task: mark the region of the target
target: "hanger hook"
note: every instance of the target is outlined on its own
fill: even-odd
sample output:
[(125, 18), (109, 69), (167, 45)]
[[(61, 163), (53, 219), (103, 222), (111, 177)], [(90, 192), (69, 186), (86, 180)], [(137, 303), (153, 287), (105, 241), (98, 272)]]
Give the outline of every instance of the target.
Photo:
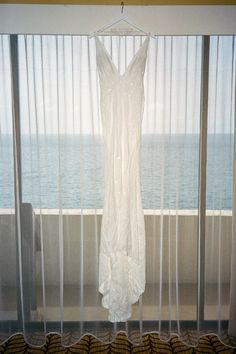
[(123, 14), (124, 6), (124, 2), (122, 0), (121, 5), (121, 14)]

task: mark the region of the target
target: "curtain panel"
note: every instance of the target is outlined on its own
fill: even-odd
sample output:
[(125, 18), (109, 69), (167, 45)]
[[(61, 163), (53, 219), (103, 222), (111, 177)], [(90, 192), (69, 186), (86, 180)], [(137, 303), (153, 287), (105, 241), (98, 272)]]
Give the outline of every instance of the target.
[[(132, 316), (127, 322), (108, 322), (108, 314), (101, 304), (101, 295), (98, 290), (98, 274), (100, 234), (103, 209), (104, 183), (104, 155), (100, 103), (100, 90), (96, 59), (95, 39), (86, 36), (38, 35), (0, 35), (0, 42), (0, 302), (0, 341), (3, 342), (15, 333), (22, 332), (27, 342), (33, 345), (44, 345), (47, 333), (57, 332), (61, 335), (63, 345), (68, 346), (76, 342), (85, 334), (91, 334), (105, 342), (111, 342), (119, 331), (124, 331), (132, 343), (139, 343), (146, 332), (158, 332), (162, 340), (168, 340), (172, 334), (178, 334), (187, 345), (195, 346), (200, 335), (214, 332), (226, 344), (233, 347), (236, 334), (235, 203), (235, 89), (236, 60), (234, 36), (158, 36), (150, 39), (144, 81), (145, 100), (140, 154), (142, 202), (144, 213), (146, 245), (146, 284), (144, 293), (132, 308)], [(101, 40), (118, 72), (122, 75), (144, 41), (145, 36), (100, 36)]]

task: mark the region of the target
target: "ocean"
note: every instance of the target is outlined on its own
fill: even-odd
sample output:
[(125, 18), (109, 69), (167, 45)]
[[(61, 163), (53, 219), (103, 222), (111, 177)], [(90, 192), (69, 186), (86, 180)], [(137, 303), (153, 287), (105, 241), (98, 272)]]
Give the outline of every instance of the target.
[[(59, 138), (55, 135), (47, 136), (22, 136), (21, 141), (22, 167), (22, 188), (23, 202), (29, 202), (36, 208), (56, 209), (60, 207), (67, 209), (102, 209), (103, 205), (104, 180), (103, 171), (103, 145), (101, 136), (92, 136), (64, 135)], [(142, 203), (144, 209), (198, 209), (199, 159), (199, 135), (142, 135), (140, 154)], [(233, 136), (225, 134), (208, 135), (207, 170), (207, 181), (206, 204), (208, 209), (227, 210), (232, 208), (232, 184)], [(14, 204), (14, 183), (12, 138), (7, 135), (0, 135), (0, 208), (12, 208)]]

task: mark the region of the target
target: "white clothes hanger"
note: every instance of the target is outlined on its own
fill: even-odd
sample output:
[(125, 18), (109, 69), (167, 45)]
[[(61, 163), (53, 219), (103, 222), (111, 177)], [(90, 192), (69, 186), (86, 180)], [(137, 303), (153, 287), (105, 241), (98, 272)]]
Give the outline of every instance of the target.
[[(116, 19), (108, 25), (105, 26), (92, 33), (89, 38), (93, 38), (94, 36), (103, 35), (111, 35), (115, 36), (124, 35), (140, 35), (140, 34), (151, 37), (155, 39), (155, 36), (151, 35), (150, 33), (145, 31), (135, 24), (129, 21), (128, 17), (123, 15), (124, 4), (122, 0), (121, 5), (121, 13), (122, 15), (117, 19)], [(128, 25), (130, 27), (120, 28), (116, 28), (118, 27), (112, 28), (115, 26), (120, 23), (124, 23)]]

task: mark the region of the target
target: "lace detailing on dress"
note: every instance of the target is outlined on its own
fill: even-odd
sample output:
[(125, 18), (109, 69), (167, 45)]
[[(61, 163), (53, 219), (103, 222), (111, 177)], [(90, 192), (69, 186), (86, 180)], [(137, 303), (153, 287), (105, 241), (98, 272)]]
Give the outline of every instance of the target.
[(109, 320), (113, 322), (126, 321), (131, 315), (131, 304), (137, 302), (145, 287), (145, 238), (144, 217), (141, 203), (140, 180), (140, 165), (139, 160), (141, 133), (141, 127), (144, 103), (143, 75), (144, 75), (149, 38), (148, 36), (128, 66), (124, 74), (120, 75), (106, 50), (100, 41), (96, 36), (96, 49), (97, 63), (100, 81), (100, 96), (101, 111), (105, 149), (105, 190), (99, 261), (99, 291), (103, 294), (102, 305), (109, 310)]

